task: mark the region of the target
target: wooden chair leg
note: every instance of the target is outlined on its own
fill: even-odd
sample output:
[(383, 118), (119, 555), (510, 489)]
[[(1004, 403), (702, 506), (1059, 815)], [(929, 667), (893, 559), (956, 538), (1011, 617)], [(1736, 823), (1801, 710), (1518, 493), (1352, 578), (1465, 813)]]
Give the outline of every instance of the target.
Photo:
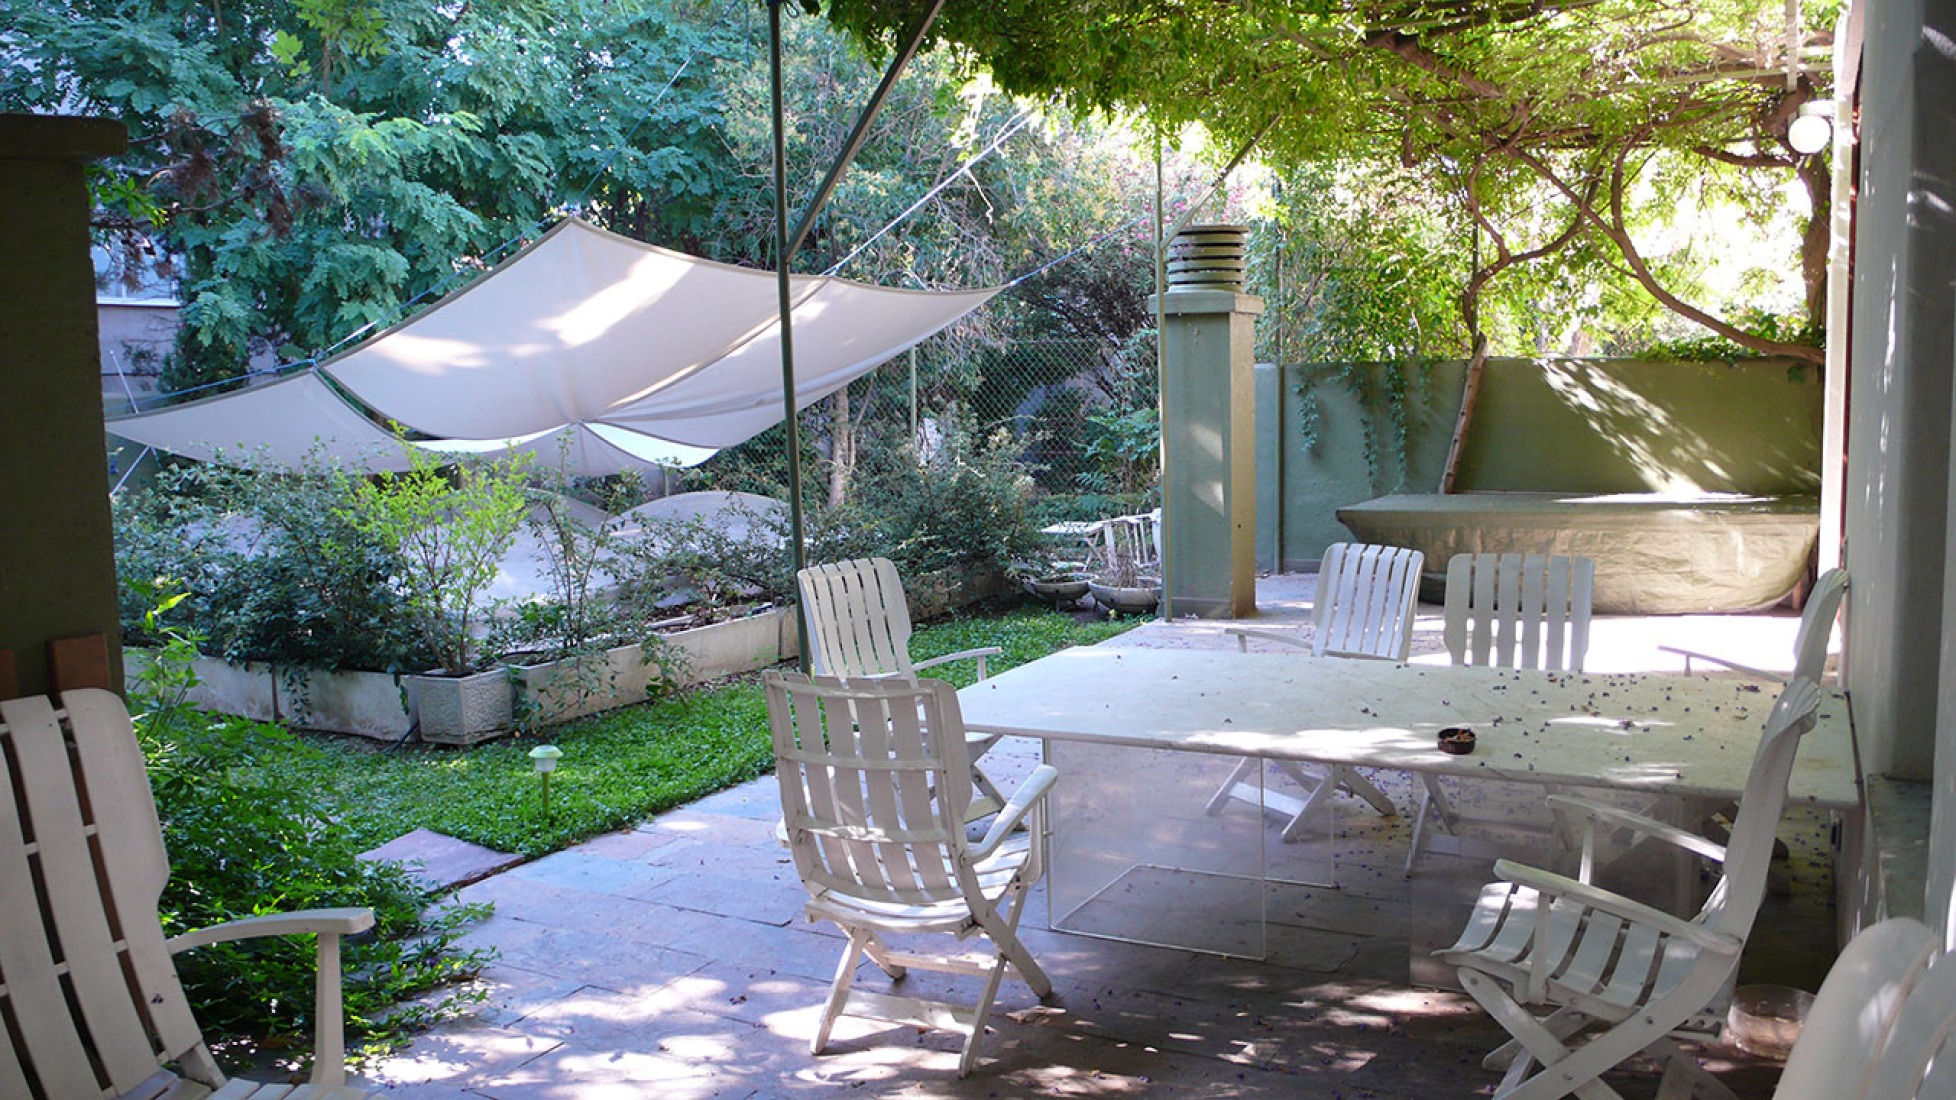
[(1206, 813), (1211, 816), (1218, 815), (1234, 799), (1260, 805), (1261, 799), (1256, 789), (1247, 786), (1247, 782), (1261, 765), (1260, 758), (1245, 758), (1239, 762), (1228, 779), (1214, 794), (1205, 807)]
[(1303, 805), (1283, 828), (1282, 839), (1288, 843), (1297, 843), (1305, 838), (1311, 825), (1322, 815), (1329, 813), (1332, 807), (1332, 797), (1338, 785), (1338, 768), (1333, 768), (1313, 786), (1311, 777), (1296, 770), (1294, 764), (1288, 770), (1292, 778), (1309, 791)]
[[(1605, 1034), (1573, 1051), (1564, 1042), (1580, 1025), (1563, 1034), (1560, 1027), (1571, 1021), (1561, 1012), (1538, 1018), (1509, 996), (1504, 986), (1486, 975), (1463, 967), (1456, 972), (1461, 984), (1488, 1013), (1509, 1032), (1526, 1053), (1514, 1061), (1496, 1094), (1500, 1100), (1555, 1100), (1572, 1094), (1584, 1100), (1623, 1100), (1620, 1094), (1599, 1080), (1600, 1073), (1635, 1053), (1639, 1046), (1602, 1062), (1627, 1040), (1627, 1033)], [(1533, 1075), (1526, 1072), (1538, 1062), (1540, 1067)]]
[(1404, 873), (1408, 878), (1412, 874), (1426, 843), (1426, 825), (1437, 810), (1437, 826), (1457, 835), (1457, 817), (1436, 776), (1421, 774), (1423, 783)]
[(825, 1047), (835, 1022), (846, 1005), (855, 970), (863, 955), (871, 934), (867, 930), (849, 929), (849, 939), (837, 968), (819, 1024), (810, 1046), (811, 1054), (819, 1055)]
[(1366, 777), (1353, 768), (1340, 766), (1334, 769), (1332, 778), (1372, 805), (1381, 816), (1389, 817), (1398, 814), (1397, 806)]
[(863, 931), (863, 952), (889, 977), (894, 981), (901, 980), (907, 975), (907, 969), (893, 958), (889, 949), (875, 932)]
[(1025, 906), (1026, 885), (1022, 881), (1014, 884), (1000, 900), (999, 907), (989, 912), (973, 913), (992, 945), (994, 956), (993, 964), (986, 973), (980, 997), (974, 1006), (970, 1032), (962, 1049), (957, 1073), (961, 1077), (967, 1076), (975, 1063), (977, 1045), (983, 1034), (1000, 985), (1009, 968), (1021, 980), (1043, 1001), (1052, 994), (1052, 986), (1049, 978), (1016, 936), (1016, 931)]

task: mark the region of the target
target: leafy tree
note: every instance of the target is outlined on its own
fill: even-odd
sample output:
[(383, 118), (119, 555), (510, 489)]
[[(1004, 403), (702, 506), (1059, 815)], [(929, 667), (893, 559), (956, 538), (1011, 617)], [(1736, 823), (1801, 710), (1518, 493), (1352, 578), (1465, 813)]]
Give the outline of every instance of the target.
[[(1080, 112), (1139, 109), (1167, 128), (1198, 122), (1233, 143), (1264, 131), (1263, 152), (1277, 163), (1296, 165), (1327, 158), (1393, 163), (1421, 171), (1431, 187), (1456, 194), (1487, 243), (1461, 294), (1462, 315), (1484, 354), (1479, 301), (1489, 282), (1520, 265), (1583, 246), (1582, 266), (1617, 265), (1660, 305), (1754, 351), (1819, 361), (1812, 345), (1746, 331), (1679, 296), (1639, 242), (1639, 231), (1684, 178), (1714, 174), (1731, 194), (1766, 191), (1759, 174), (1796, 172), (1811, 195), (1813, 212), (1802, 248), (1812, 318), (1823, 273), (1826, 168), (1822, 159), (1795, 157), (1783, 137), (1800, 104), (1820, 94), (1810, 73), (1785, 86), (1787, 31), (1778, 9), (1741, 0), (1697, 0), (1661, 6), (1626, 0), (1525, 4), (1475, 0), (1188, 7), (1170, 0), (1092, 0), (1063, 4), (1008, 0), (996, 4), (947, 6), (930, 32), (984, 62), (1008, 92), (1057, 96)], [(826, 16), (867, 43), (885, 43), (920, 14), (921, 0), (830, 0)], [(1801, 58), (1827, 45), (1836, 5), (1809, 4), (1794, 37)], [(1537, 216), (1545, 202), (1559, 210), (1551, 219)]]
[(712, 88), (716, 64), (746, 50), (740, 26), (692, 0), (506, 0), (433, 6), (411, 0), (240, 0), (225, 4), (170, 0), (135, 6), (85, 0), (50, 5), (5, 0), (0, 45), (0, 109), (85, 112), (119, 118), (131, 129), (132, 149), (97, 178), (102, 226), (158, 244), (180, 278), (185, 323), (165, 386), (179, 388), (240, 376), (251, 359), (300, 359), (397, 320), (416, 296), (502, 257), (502, 249), (560, 209), (579, 205), (598, 220), (684, 247), (709, 235), (717, 196), (738, 187), (738, 176), (714, 128), (720, 113)]

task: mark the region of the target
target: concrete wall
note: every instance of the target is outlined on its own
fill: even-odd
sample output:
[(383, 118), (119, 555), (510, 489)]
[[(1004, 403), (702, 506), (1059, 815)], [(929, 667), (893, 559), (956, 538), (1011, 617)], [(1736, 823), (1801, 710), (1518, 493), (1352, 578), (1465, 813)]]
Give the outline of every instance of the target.
[[(1519, 490), (1584, 492), (1729, 491), (1781, 494), (1818, 492), (1823, 388), (1818, 370), (1775, 359), (1737, 363), (1658, 363), (1622, 360), (1493, 360), (1487, 366), (1461, 463), (1461, 491)], [(1458, 412), (1465, 364), (1438, 363), (1422, 393), (1405, 471), (1386, 457), (1376, 484), (1367, 477), (1360, 406), (1350, 393), (1336, 384), (1319, 388), (1320, 425), (1315, 446), (1304, 448), (1297, 409), (1295, 368), (1258, 367), (1259, 564), (1270, 569), (1280, 558), (1288, 570), (1315, 561), (1326, 544), (1351, 537), (1333, 514), (1337, 508), (1391, 492), (1436, 492)], [(1390, 425), (1377, 423), (1380, 438), (1390, 441)]]
[[(1853, 578), (1846, 621), (1847, 684), (1853, 696), (1863, 765), (1870, 772), (1924, 780), (1934, 767), (1939, 672), (1956, 667), (1939, 654), (1943, 631), (1951, 421), (1951, 269), (1956, 247), (1950, 212), (1956, 151), (1948, 136), (1956, 126), (1952, 63), (1926, 39), (1923, 5), (1896, 1), (1867, 7), (1860, 136), (1863, 173), (1857, 207), (1844, 560)], [(1942, 34), (1956, 34), (1946, 2), (1937, 18)]]
[(147, 403), (157, 393), (161, 364), (172, 349), (179, 324), (180, 306), (169, 299), (124, 299), (100, 298), (97, 302), (103, 407), (109, 416), (129, 412), (138, 401)]
[(127, 141), (121, 125), (107, 121), (0, 115), (0, 302), (0, 518), (0, 528), (11, 536), (0, 541), (0, 649), (14, 650), (22, 693), (41, 693), (50, 687), (43, 646), (50, 640), (96, 634), (107, 637), (109, 681), (120, 686), (118, 620), (99, 377), (94, 277), (89, 252), (89, 202), (82, 173), (88, 161), (120, 151)]
[[(1853, 577), (1846, 622), (1845, 680), (1853, 700), (1863, 768), (1872, 773), (1932, 781), (1925, 897), (1892, 899), (1891, 907), (1907, 913), (1918, 899), (1932, 927), (1947, 921), (1956, 868), (1956, 694), (1938, 691), (1956, 672), (1956, 641), (1943, 626), (1956, 611), (1956, 562), (1948, 558), (1956, 468), (1951, 464), (1952, 376), (1956, 374), (1956, 147), (1956, 61), (1947, 48), (1956, 37), (1956, 3), (1882, 0), (1865, 6), (1859, 143), (1861, 176), (1856, 214), (1844, 560)], [(1877, 814), (1873, 824), (1887, 848), (1918, 842), (1921, 825), (1898, 814)]]

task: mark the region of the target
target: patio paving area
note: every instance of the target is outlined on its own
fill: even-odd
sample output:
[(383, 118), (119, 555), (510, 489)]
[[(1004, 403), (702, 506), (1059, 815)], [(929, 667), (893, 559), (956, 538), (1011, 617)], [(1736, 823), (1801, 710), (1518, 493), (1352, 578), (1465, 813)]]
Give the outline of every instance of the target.
[[(462, 900), (494, 902), (497, 912), (466, 939), (501, 951), (483, 977), (486, 1004), (368, 1069), (366, 1080), (404, 1098), (742, 1098), (859, 1096), (1306, 1097), (1391, 1100), (1489, 1095), (1497, 1077), (1478, 1061), (1506, 1036), (1462, 993), (1414, 987), (1407, 972), (1429, 898), (1400, 875), (1410, 828), (1405, 819), (1342, 811), (1344, 847), (1377, 871), (1346, 874), (1285, 919), (1274, 962), (1251, 962), (1049, 932), (1043, 886), (1028, 908), (1023, 935), (1056, 984), (1056, 997), (1043, 1006), (1021, 985), (1004, 985), (973, 1076), (955, 1078), (957, 1037), (845, 1018), (824, 1056), (806, 1052), (843, 941), (831, 925), (810, 925), (800, 915), (804, 892), (774, 833), (778, 802), (770, 776), (486, 879), (459, 892)], [(1794, 849), (1762, 916), (1741, 979), (1815, 988), (1832, 954), (1833, 916), (1825, 818), (1791, 810), (1781, 832)], [(1784, 611), (1768, 615), (1598, 619), (1588, 667), (1594, 672), (1676, 668), (1654, 645), (1679, 642), (1769, 668), (1788, 666), (1796, 617)], [(1220, 622), (1151, 623), (1105, 645), (1234, 649)], [(1769, 1097), (1778, 1066), (1718, 1044), (1704, 1049), (1707, 1062), (1743, 1097)], [(1307, 619), (1311, 576), (1275, 576), (1259, 583), (1260, 626)], [(1009, 741), (988, 756), (988, 770), (1009, 784), (1038, 761), (1038, 745)], [(1422, 606), (1414, 659), (1444, 662), (1438, 607)], [(1636, 1068), (1609, 1077), (1628, 1098), (1653, 1096), (1657, 1078)], [(1405, 776), (1378, 777), (1400, 807), (1414, 804)], [(927, 991), (953, 979), (918, 974), (904, 984)], [(866, 963), (857, 981), (881, 989), (889, 982)], [(1432, 918), (1452, 928), (1466, 911)], [(1484, 866), (1455, 869), (1477, 882)]]

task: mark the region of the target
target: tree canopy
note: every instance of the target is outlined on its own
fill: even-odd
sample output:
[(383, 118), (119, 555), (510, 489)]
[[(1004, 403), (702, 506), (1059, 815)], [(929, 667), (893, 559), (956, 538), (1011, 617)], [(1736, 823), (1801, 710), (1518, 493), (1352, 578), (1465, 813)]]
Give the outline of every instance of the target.
[[(1821, 95), (1837, 3), (1808, 3), (1790, 34), (1781, 8), (1748, 0), (1471, 0), (1188, 4), (1180, 0), (1000, 0), (946, 4), (929, 33), (987, 67), (1009, 92), (1055, 97), (1079, 111), (1140, 110), (1166, 129), (1199, 122), (1230, 145), (1263, 133), (1259, 152), (1279, 166), (1357, 160), (1419, 170), (1434, 189), (1452, 194), (1481, 242), (1480, 254), (1460, 291), (1467, 328), (1479, 335), (1481, 293), (1508, 270), (1578, 246), (1592, 249), (1588, 262), (1618, 271), (1667, 308), (1757, 351), (1818, 360), (1811, 344), (1750, 331), (1684, 300), (1638, 243), (1639, 228), (1690, 180), (1710, 180), (1736, 203), (1755, 203), (1788, 173), (1798, 172), (1815, 211), (1803, 249), (1809, 321), (1816, 320), (1823, 265), (1827, 173), (1822, 159), (1798, 157), (1784, 139), (1800, 104)], [(867, 43), (885, 45), (917, 22), (926, 0), (828, 0), (826, 17)]]

